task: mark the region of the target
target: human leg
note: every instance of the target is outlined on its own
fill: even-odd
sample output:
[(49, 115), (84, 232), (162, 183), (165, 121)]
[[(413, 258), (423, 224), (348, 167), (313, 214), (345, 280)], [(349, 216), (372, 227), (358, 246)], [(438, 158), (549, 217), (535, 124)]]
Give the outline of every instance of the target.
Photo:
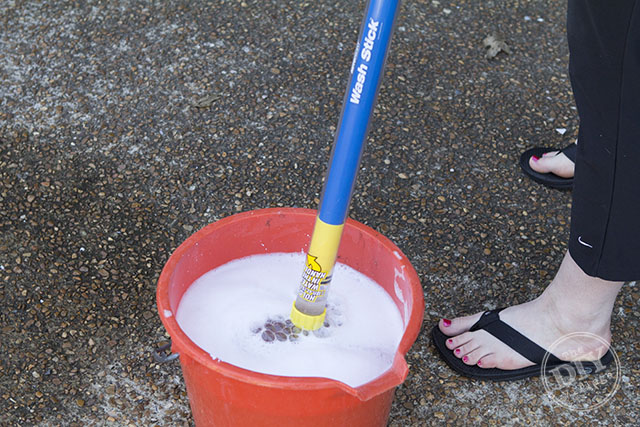
[(569, 247), (572, 256), (587, 274), (611, 280), (634, 280), (640, 277), (640, 222), (638, 218), (640, 208), (640, 82), (640, 1), (601, 2), (596, 0), (570, 2), (568, 28), (568, 37), (570, 52), (570, 73), (576, 104), (580, 118), (580, 132), (576, 163)]
[[(581, 122), (573, 198), (571, 238), (568, 251), (555, 278), (541, 296), (529, 302), (506, 309), (500, 313), (501, 320), (544, 349), (558, 338), (574, 332), (588, 332), (598, 337), (593, 344), (568, 341), (562, 344), (573, 348), (555, 348), (553, 352), (569, 354), (564, 360), (581, 360), (582, 354), (569, 351), (581, 347), (586, 348), (589, 355), (603, 351), (611, 339), (609, 326), (613, 305), (623, 281), (640, 278), (640, 264), (637, 260), (640, 249), (640, 221), (636, 220), (640, 206), (640, 170), (637, 166), (640, 154), (640, 83), (637, 78), (640, 70), (640, 1), (602, 2), (595, 0), (573, 0), (569, 2), (568, 27), (571, 57), (571, 77)], [(438, 329), (445, 337), (446, 348), (467, 365), (480, 363), (480, 367), (516, 371), (533, 363), (483, 330), (471, 331), (472, 326), (483, 314), (439, 321)]]

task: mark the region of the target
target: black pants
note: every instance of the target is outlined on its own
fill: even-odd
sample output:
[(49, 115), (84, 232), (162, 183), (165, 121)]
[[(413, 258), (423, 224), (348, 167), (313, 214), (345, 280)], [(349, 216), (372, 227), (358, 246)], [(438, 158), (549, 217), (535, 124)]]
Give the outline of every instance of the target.
[(580, 121), (574, 183), (569, 252), (578, 265), (589, 275), (608, 280), (629, 281), (640, 279), (640, 0), (569, 0), (567, 26), (570, 55), (570, 77)]

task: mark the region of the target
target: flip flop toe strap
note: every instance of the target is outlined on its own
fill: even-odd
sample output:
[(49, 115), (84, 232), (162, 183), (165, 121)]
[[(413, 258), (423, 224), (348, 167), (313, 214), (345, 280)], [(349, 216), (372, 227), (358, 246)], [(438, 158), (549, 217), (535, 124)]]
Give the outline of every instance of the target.
[[(523, 335), (501, 320), (498, 313), (503, 310), (503, 308), (485, 312), (478, 321), (470, 329), (470, 331), (484, 330), (488, 332), (530, 361), (537, 364), (541, 364), (545, 357), (547, 351)], [(553, 364), (561, 363), (561, 360), (550, 353), (546, 363)]]
[(576, 143), (572, 143), (562, 149), (559, 153), (564, 153), (571, 161), (575, 163), (576, 161), (577, 148), (577, 144)]

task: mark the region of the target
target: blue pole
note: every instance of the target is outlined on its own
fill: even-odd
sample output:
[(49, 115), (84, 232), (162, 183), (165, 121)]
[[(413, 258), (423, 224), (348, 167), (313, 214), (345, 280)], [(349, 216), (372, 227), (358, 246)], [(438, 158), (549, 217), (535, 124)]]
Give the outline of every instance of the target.
[(370, 0), (362, 26), (352, 65), (350, 82), (343, 103), (343, 109), (334, 145), (319, 211), (319, 218), (326, 223), (334, 225), (343, 224), (348, 213), (348, 208), (368, 130), (371, 114), (375, 104), (395, 21), (399, 8), (399, 0)]
[(400, 0), (370, 0), (362, 23), (352, 64), (350, 80), (343, 102), (343, 107), (329, 165), (322, 197), (307, 256), (301, 284), (291, 312), (291, 320), (298, 327), (308, 330), (318, 330), (323, 324), (326, 313), (326, 300), (343, 228), (348, 212), (349, 204), (370, 122), (371, 113), (374, 108), (388, 50), (390, 43), (399, 6)]

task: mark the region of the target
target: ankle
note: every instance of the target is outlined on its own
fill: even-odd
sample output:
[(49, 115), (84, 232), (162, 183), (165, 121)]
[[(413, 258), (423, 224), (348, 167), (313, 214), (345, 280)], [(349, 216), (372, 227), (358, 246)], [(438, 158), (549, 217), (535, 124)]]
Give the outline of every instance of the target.
[(606, 340), (610, 340), (610, 328), (614, 299), (604, 298), (594, 301), (589, 298), (584, 299), (577, 296), (568, 295), (562, 292), (558, 292), (550, 285), (536, 301), (540, 308), (545, 314), (560, 335), (567, 335), (572, 333), (581, 332), (591, 333), (597, 335)]
[(575, 262), (568, 251), (567, 252), (556, 275), (553, 280), (540, 297), (550, 308), (558, 318), (580, 327), (582, 322), (582, 327), (593, 324), (596, 328), (608, 327), (617, 295), (624, 283), (609, 281), (587, 275)]

